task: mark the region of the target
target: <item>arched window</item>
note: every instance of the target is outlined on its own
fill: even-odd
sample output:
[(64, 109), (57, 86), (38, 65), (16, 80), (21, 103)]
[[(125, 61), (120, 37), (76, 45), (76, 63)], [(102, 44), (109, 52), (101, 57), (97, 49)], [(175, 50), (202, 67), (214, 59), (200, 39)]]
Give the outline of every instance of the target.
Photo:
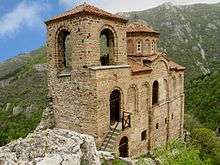
[(132, 39), (129, 39), (127, 42), (127, 47), (128, 55), (129, 55), (132, 54), (130, 55), (134, 54), (134, 44)]
[(137, 43), (137, 53), (142, 53), (142, 43), (143, 42), (139, 41)]
[(62, 69), (66, 68), (71, 67), (71, 52), (72, 54), (71, 50), (70, 37), (70, 32), (66, 30), (63, 30), (59, 32), (58, 37), (58, 55), (59, 53), (58, 62), (59, 68)]
[(100, 38), (100, 57), (101, 65), (108, 65), (113, 64), (114, 60), (114, 35), (112, 31), (110, 29), (106, 28), (101, 31)]
[(158, 103), (159, 95), (159, 85), (158, 81), (154, 81), (153, 85), (152, 94), (152, 104), (154, 105)]

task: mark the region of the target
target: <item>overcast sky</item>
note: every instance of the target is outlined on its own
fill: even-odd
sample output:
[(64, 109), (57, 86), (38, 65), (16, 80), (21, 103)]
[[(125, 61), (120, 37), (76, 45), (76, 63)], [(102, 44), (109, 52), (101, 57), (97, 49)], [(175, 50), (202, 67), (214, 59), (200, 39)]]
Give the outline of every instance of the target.
[(14, 56), (20, 53), (28, 52), (32, 50), (36, 49), (45, 44), (46, 36), (46, 32), (45, 28), (44, 21), (54, 16), (74, 7), (76, 5), (85, 2), (85, 1), (92, 4), (111, 12), (118, 12), (139, 10), (143, 10), (155, 7), (163, 3), (167, 2), (171, 2), (175, 5), (179, 5), (197, 3), (215, 3), (220, 2), (220, 0), (0, 0), (0, 62)]

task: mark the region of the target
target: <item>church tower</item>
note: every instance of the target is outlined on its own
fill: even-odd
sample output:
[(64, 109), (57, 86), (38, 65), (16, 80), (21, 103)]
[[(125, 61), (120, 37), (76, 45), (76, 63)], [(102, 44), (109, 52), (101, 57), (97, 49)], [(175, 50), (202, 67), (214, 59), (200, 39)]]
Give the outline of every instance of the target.
[(52, 99), (55, 116), (56, 126), (61, 128), (65, 128), (83, 133), (87, 133), (97, 137), (98, 131), (98, 117), (99, 103), (97, 99), (96, 83), (95, 70), (99, 70), (117, 67), (127, 67), (126, 32), (126, 24), (127, 20), (123, 18), (104, 11), (88, 4), (82, 4), (69, 11), (68, 11), (45, 22), (47, 26), (48, 36), (47, 46), (48, 64), (48, 79), (50, 95)]

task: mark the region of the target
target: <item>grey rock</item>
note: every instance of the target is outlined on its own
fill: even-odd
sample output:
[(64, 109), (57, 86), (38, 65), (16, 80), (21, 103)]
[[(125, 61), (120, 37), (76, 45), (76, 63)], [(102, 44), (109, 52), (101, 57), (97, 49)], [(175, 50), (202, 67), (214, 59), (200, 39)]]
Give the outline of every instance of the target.
[(69, 130), (59, 129), (55, 129), (49, 129), (42, 131), (35, 131), (34, 133), (30, 134), (24, 139), (19, 139), (8, 144), (0, 148), (0, 161), (4, 165), (8, 165), (6, 164), (12, 165), (16, 164), (23, 165), (30, 165), (34, 164), (41, 165), (54, 165), (58, 164), (67, 165), (79, 165), (83, 162), (87, 165), (101, 165), (98, 153), (96, 149), (94, 138), (91, 136), (70, 131)]
[(47, 69), (47, 64), (35, 64), (34, 67), (35, 70), (39, 72), (45, 72)]
[(12, 114), (16, 116), (17, 115), (23, 112), (25, 110), (23, 108), (18, 105), (19, 106), (14, 107), (13, 110)]
[(109, 160), (114, 160), (115, 158), (115, 157), (114, 153), (105, 151), (98, 151), (100, 158), (100, 159)]
[(7, 103), (6, 107), (4, 111), (8, 112), (10, 110), (11, 104), (12, 103)]

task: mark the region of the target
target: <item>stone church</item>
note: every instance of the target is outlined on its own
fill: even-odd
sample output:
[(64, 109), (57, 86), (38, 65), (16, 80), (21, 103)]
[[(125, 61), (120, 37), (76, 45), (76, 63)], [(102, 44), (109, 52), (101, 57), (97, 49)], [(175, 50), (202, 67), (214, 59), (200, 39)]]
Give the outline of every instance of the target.
[(183, 133), (184, 101), (184, 67), (177, 64), (169, 58), (164, 53), (158, 52), (157, 45), (160, 33), (139, 22), (130, 23), (123, 17), (109, 13), (103, 10), (87, 4), (82, 4), (68, 11), (45, 22), (47, 29), (47, 39), (48, 77), (49, 95), (55, 117), (56, 127), (70, 130), (91, 135), (95, 138), (98, 149), (103, 150), (116, 152), (120, 157), (135, 157), (145, 153), (154, 148), (165, 145), (168, 140), (180, 138)]

